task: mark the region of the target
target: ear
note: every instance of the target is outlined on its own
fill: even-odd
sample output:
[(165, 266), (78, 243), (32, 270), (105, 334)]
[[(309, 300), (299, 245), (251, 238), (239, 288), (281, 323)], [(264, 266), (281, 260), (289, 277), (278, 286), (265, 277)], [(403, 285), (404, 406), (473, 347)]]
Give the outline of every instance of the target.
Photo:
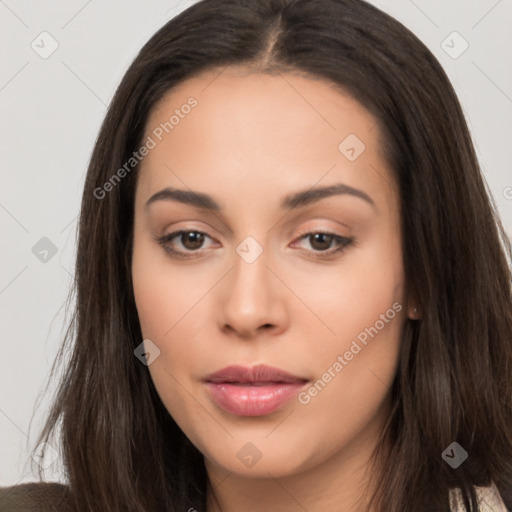
[(408, 315), (409, 319), (413, 320), (417, 320), (421, 319), (421, 316), (419, 311), (414, 301), (411, 301), (408, 306)]

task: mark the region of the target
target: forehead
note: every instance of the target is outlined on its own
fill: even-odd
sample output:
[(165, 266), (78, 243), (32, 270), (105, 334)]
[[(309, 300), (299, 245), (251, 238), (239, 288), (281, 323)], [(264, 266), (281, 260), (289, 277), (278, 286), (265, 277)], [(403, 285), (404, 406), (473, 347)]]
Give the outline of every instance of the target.
[(140, 167), (139, 187), (145, 196), (169, 185), (183, 185), (196, 190), (206, 189), (220, 197), (228, 192), (266, 196), (276, 190), (300, 188), (317, 183), (324, 185), (342, 182), (358, 188), (365, 187), (382, 194), (383, 181), (391, 186), (390, 174), (382, 158), (377, 121), (373, 115), (351, 96), (327, 81), (311, 78), (299, 73), (264, 74), (237, 68), (225, 68), (204, 73), (183, 82), (168, 92), (150, 113), (146, 125), (144, 139), (151, 137), (157, 144), (143, 160)]

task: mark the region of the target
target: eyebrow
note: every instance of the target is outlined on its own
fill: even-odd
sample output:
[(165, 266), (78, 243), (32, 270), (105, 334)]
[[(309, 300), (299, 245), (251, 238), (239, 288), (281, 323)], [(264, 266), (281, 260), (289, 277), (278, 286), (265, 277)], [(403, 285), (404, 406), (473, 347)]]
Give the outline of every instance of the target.
[[(343, 184), (337, 184), (335, 185), (302, 190), (286, 196), (281, 203), (281, 208), (290, 210), (299, 208), (320, 200), (324, 198), (336, 195), (349, 195), (360, 198), (375, 207), (375, 203), (370, 196), (363, 191)], [(208, 194), (198, 192), (190, 190), (184, 190), (168, 187), (151, 196), (146, 203), (146, 208), (158, 201), (175, 201), (201, 208), (217, 211), (221, 210), (219, 203)]]

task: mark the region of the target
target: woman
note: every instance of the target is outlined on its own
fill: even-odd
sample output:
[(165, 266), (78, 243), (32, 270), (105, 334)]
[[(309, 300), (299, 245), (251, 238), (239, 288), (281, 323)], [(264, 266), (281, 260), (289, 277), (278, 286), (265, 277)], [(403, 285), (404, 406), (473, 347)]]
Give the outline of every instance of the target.
[[(123, 78), (101, 129), (88, 170), (82, 204), (76, 272), (77, 301), (71, 358), (40, 441), (49, 441), (62, 421), (62, 450), (70, 486), (52, 487), (72, 510), (296, 511), (505, 511), (512, 506), (512, 311), (509, 260), (511, 249), (485, 187), (463, 113), (448, 78), (429, 50), (396, 20), (360, 0), (202, 0), (171, 20), (145, 45)], [(28, 488), (4, 491), (11, 500)]]

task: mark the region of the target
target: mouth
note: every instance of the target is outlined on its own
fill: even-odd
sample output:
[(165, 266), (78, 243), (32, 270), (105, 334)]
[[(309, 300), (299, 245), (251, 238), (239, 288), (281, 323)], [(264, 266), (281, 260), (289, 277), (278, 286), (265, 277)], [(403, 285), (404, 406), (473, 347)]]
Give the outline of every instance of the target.
[(280, 409), (304, 387), (309, 381), (308, 379), (293, 375), (280, 369), (264, 365), (260, 365), (250, 368), (239, 366), (230, 366), (212, 374), (205, 379), (205, 383), (210, 396), (216, 405), (225, 411), (238, 416), (261, 416), (270, 414)]

